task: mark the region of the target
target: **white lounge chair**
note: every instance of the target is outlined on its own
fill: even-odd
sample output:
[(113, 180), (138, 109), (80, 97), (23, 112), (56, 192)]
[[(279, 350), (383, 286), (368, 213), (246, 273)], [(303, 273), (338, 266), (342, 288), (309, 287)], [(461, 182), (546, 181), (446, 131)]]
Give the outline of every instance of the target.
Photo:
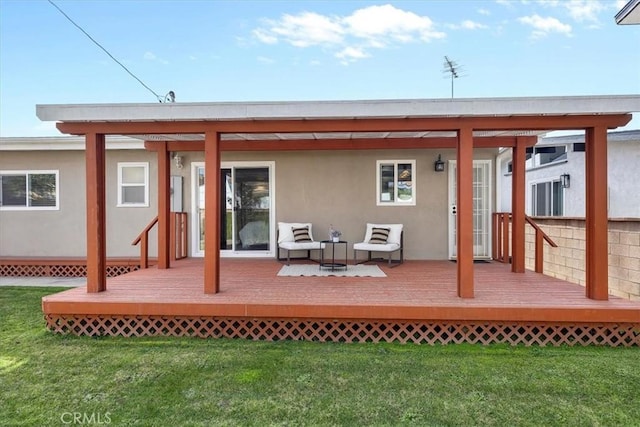
[[(381, 224), (367, 223), (365, 237), (363, 242), (353, 244), (355, 264), (359, 264), (373, 261), (384, 260), (383, 258), (372, 258), (372, 253), (386, 253), (388, 258), (389, 267), (394, 267), (403, 263), (403, 224)], [(367, 259), (358, 262), (358, 251), (363, 251), (368, 253)], [(395, 252), (399, 252), (399, 259), (393, 259), (392, 256)]]
[[(288, 266), (291, 259), (297, 260), (300, 259), (307, 259), (316, 261), (311, 259), (311, 250), (321, 250), (325, 245), (313, 240), (312, 227), (312, 223), (291, 223), (279, 222), (277, 232), (278, 251), (277, 256), (278, 261), (286, 260)], [(306, 257), (301, 257), (291, 258), (291, 251), (307, 251)], [(286, 251), (286, 258), (281, 257), (281, 250)]]

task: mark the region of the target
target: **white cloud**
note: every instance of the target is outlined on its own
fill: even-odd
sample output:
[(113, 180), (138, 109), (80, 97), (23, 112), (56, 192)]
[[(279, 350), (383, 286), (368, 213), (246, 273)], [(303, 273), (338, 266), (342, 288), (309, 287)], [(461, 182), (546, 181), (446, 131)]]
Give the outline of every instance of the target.
[(353, 62), (357, 60), (365, 58), (371, 56), (363, 50), (359, 48), (351, 47), (347, 47), (334, 55), (338, 58), (341, 59), (341, 63), (346, 64)]
[(488, 28), (486, 25), (469, 20), (466, 20), (462, 22), (462, 28), (471, 30), (480, 29), (484, 29)]
[(550, 33), (559, 33), (571, 36), (572, 27), (559, 21), (559, 20), (553, 17), (542, 17), (536, 14), (529, 16), (521, 17), (517, 19), (522, 23), (533, 27), (532, 37), (537, 38), (541, 38), (546, 36)]
[(253, 35), (261, 42), (267, 44), (274, 44), (278, 42), (278, 38), (276, 36), (269, 33), (265, 30), (260, 28), (253, 30)]
[(481, 15), (487, 16), (491, 15), (490, 11), (486, 9), (481, 8), (476, 11)]
[(599, 22), (598, 17), (599, 12), (606, 10), (606, 7), (598, 1), (588, 0), (572, 0), (561, 3), (568, 11), (572, 18), (579, 22), (589, 21), (594, 22)]
[(397, 8), (388, 4), (370, 6), (359, 9), (346, 16), (322, 15), (311, 12), (305, 12), (295, 15), (285, 14), (279, 20), (264, 19), (261, 26), (253, 30), (252, 34), (257, 41), (266, 44), (286, 43), (301, 48), (320, 46), (332, 53), (343, 62), (350, 62), (371, 56), (369, 50), (389, 47), (394, 45), (415, 42), (429, 42), (435, 39), (443, 39), (447, 34), (436, 30), (430, 18)]
[(257, 59), (257, 61), (265, 64), (271, 64), (275, 63), (275, 61), (274, 59), (262, 56), (258, 56)]
[(513, 7), (513, 0), (496, 0), (496, 3), (510, 8)]
[(149, 61), (158, 62), (165, 65), (169, 64), (169, 61), (157, 57), (153, 52), (148, 51), (144, 53), (143, 58), (144, 59)]
[(543, 6), (556, 7), (560, 4), (559, 0), (537, 0), (537, 3), (543, 5)]
[[(612, 4), (609, 2), (605, 3), (600, 0), (537, 0), (536, 3), (545, 7), (556, 8), (562, 8), (567, 11), (567, 12), (571, 18), (578, 22), (589, 22), (598, 23), (599, 21), (598, 16), (602, 11), (607, 11)], [(625, 0), (617, 1), (617, 4), (623, 3), (621, 7), (625, 4)]]
[(465, 20), (458, 24), (451, 24), (447, 25), (449, 28), (454, 29), (477, 30), (478, 29), (486, 29), (489, 27), (488, 26), (469, 20)]
[(268, 30), (261, 28), (254, 30), (254, 35), (256, 35), (260, 41), (271, 44), (275, 43), (281, 39), (297, 47), (305, 47), (317, 45), (336, 44), (342, 41), (344, 29), (332, 18), (314, 13), (309, 12), (305, 12), (299, 15), (293, 15), (285, 14), (280, 21), (267, 20), (265, 21), (269, 26)]
[(415, 13), (398, 9), (390, 4), (379, 6), (371, 6), (357, 10), (351, 15), (343, 19), (347, 31), (357, 37), (372, 41), (376, 45), (384, 44), (389, 39), (404, 43), (413, 41), (417, 38), (424, 41), (445, 37), (444, 34), (434, 30), (432, 21), (429, 17), (416, 15)]

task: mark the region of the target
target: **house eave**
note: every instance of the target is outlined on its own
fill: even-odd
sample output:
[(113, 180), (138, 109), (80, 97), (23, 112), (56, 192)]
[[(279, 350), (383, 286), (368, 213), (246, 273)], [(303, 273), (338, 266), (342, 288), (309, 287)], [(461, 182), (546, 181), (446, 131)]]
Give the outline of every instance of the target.
[(544, 97), (502, 98), (362, 100), (352, 101), (311, 101), (180, 103), (106, 104), (49, 104), (36, 106), (36, 114), (42, 121), (89, 122), (185, 121), (290, 120), (339, 119), (362, 119), (456, 117), (505, 117), (527, 115), (541, 115), (616, 114), (640, 111), (640, 95), (608, 95), (602, 96)]
[(640, 0), (630, 0), (615, 16), (616, 24), (621, 25), (629, 25), (640, 24)]
[[(0, 151), (43, 151), (47, 150), (54, 151), (84, 151), (85, 147), (85, 138), (76, 136), (57, 136), (53, 137), (0, 137)], [(144, 141), (139, 139), (116, 135), (109, 135), (106, 139), (106, 150), (144, 150)]]

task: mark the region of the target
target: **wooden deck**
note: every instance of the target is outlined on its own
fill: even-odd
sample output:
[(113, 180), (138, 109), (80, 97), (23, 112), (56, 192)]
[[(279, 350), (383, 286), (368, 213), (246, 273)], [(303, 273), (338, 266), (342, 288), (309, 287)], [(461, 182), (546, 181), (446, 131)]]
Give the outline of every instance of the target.
[[(511, 274), (509, 265), (498, 263), (480, 263), (474, 265), (475, 281), (475, 298), (462, 299), (456, 296), (456, 265), (448, 261), (408, 261), (396, 268), (389, 268), (383, 263), (379, 265), (388, 277), (282, 277), (276, 276), (282, 265), (274, 260), (256, 259), (221, 259), (221, 292), (207, 296), (203, 292), (203, 261), (199, 259), (186, 259), (174, 263), (172, 269), (164, 270), (153, 268), (133, 272), (108, 279), (106, 292), (88, 294), (85, 288), (76, 288), (43, 298), (43, 310), (52, 331), (67, 332), (69, 319), (146, 319), (152, 323), (156, 319), (252, 319), (290, 320), (294, 322), (309, 321), (382, 324), (477, 325), (545, 325), (591, 327), (605, 325), (608, 332), (601, 332), (605, 337), (613, 326), (625, 325), (626, 344), (640, 345), (640, 303), (611, 296), (607, 302), (586, 299), (584, 287), (529, 271), (523, 274)], [(94, 329), (76, 325), (75, 332), (92, 333)], [(156, 323), (150, 332), (154, 334), (164, 328)], [(116, 328), (114, 335), (126, 334)], [(99, 324), (95, 329), (105, 329), (105, 324)]]

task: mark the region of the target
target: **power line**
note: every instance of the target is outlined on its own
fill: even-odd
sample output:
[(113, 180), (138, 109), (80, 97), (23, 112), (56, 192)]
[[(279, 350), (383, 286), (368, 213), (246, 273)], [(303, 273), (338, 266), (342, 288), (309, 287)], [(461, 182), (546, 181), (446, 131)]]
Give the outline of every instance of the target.
[(135, 75), (124, 65), (117, 59), (105, 48), (89, 34), (79, 25), (71, 18), (57, 5), (51, 0), (47, 1), (58, 10), (63, 16), (83, 33), (87, 37), (96, 45), (102, 50), (115, 62), (119, 65), (131, 76), (140, 83), (140, 84), (154, 95), (155, 95), (159, 102), (167, 102), (165, 101), (175, 102), (175, 93), (171, 91), (163, 97), (159, 95), (148, 86), (140, 79)]

